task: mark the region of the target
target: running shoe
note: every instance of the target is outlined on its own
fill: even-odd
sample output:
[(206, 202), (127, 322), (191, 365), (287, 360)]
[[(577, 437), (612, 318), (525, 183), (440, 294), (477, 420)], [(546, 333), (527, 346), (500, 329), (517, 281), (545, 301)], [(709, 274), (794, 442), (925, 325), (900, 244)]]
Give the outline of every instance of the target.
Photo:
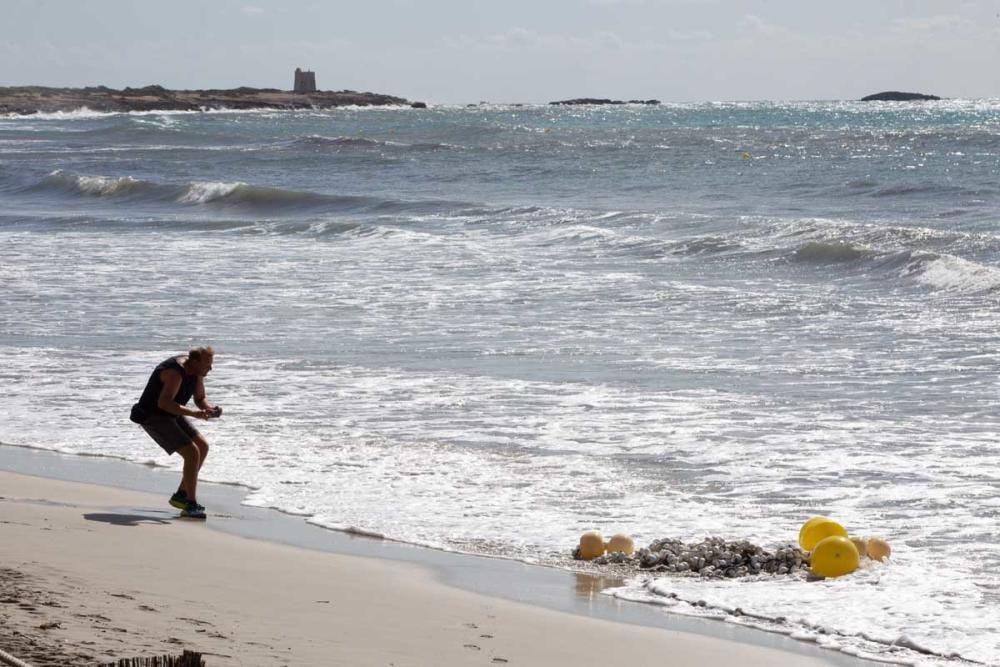
[(185, 507), (181, 512), (182, 517), (197, 519), (206, 519), (205, 508), (194, 501), (189, 501)]
[(183, 510), (187, 508), (188, 502), (186, 492), (182, 490), (178, 490), (175, 494), (172, 495), (168, 503), (175, 508)]

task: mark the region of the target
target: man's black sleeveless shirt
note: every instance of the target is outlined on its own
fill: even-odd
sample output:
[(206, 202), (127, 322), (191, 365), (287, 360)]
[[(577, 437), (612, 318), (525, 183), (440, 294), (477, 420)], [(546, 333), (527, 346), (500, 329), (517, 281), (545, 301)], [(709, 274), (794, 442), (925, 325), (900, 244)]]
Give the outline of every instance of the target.
[(154, 369), (138, 402), (139, 406), (149, 415), (170, 415), (158, 407), (159, 397), (164, 384), (160, 378), (160, 372), (166, 369), (173, 369), (181, 375), (182, 381), (177, 393), (172, 400), (181, 405), (186, 405), (192, 397), (197, 380), (197, 375), (187, 375), (182, 365), (178, 362), (176, 357), (170, 357), (162, 362)]

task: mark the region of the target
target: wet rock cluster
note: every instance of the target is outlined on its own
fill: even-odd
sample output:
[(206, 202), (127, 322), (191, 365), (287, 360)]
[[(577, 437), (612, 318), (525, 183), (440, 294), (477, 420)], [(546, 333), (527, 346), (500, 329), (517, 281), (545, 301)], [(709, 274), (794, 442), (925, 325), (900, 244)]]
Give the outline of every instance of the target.
[(601, 565), (622, 565), (636, 567), (644, 571), (684, 574), (695, 574), (709, 578), (732, 578), (762, 574), (783, 575), (793, 574), (801, 570), (809, 571), (809, 555), (793, 545), (780, 547), (772, 551), (746, 541), (727, 541), (721, 538), (708, 538), (697, 544), (687, 544), (679, 540), (666, 538), (653, 541), (648, 547), (640, 548), (631, 556), (618, 552), (612, 552), (594, 559), (593, 563)]

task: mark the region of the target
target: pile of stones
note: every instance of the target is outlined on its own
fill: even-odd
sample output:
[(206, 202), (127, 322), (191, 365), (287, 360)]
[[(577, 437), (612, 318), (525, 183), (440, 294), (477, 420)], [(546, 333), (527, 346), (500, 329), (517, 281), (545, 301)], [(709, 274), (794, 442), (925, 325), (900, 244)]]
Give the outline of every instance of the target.
[(653, 541), (648, 547), (641, 548), (631, 555), (615, 551), (596, 558), (591, 562), (601, 565), (621, 565), (635, 567), (645, 571), (684, 574), (695, 574), (708, 578), (732, 578), (763, 574), (786, 575), (809, 570), (809, 554), (792, 545), (780, 547), (772, 551), (746, 541), (727, 541), (721, 538), (708, 538), (697, 544), (687, 544), (679, 540), (666, 538)]

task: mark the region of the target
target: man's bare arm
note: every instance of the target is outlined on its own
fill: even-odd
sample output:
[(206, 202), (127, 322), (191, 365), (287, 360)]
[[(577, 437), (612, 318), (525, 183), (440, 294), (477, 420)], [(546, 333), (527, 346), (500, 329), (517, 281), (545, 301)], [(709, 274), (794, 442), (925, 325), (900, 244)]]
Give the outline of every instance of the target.
[[(207, 415), (205, 409), (195, 411), (180, 405), (173, 400), (180, 387), (182, 379), (177, 372), (169, 369), (165, 369), (160, 372), (160, 378), (163, 384), (163, 387), (158, 399), (158, 407), (167, 413), (179, 416), (186, 416), (201, 419), (207, 419)], [(202, 389), (202, 398), (204, 398), (204, 389)]]
[(203, 410), (210, 412), (215, 408), (207, 401), (203, 377), (198, 377), (196, 383), (193, 394), (193, 399), (196, 405), (197, 405)]

